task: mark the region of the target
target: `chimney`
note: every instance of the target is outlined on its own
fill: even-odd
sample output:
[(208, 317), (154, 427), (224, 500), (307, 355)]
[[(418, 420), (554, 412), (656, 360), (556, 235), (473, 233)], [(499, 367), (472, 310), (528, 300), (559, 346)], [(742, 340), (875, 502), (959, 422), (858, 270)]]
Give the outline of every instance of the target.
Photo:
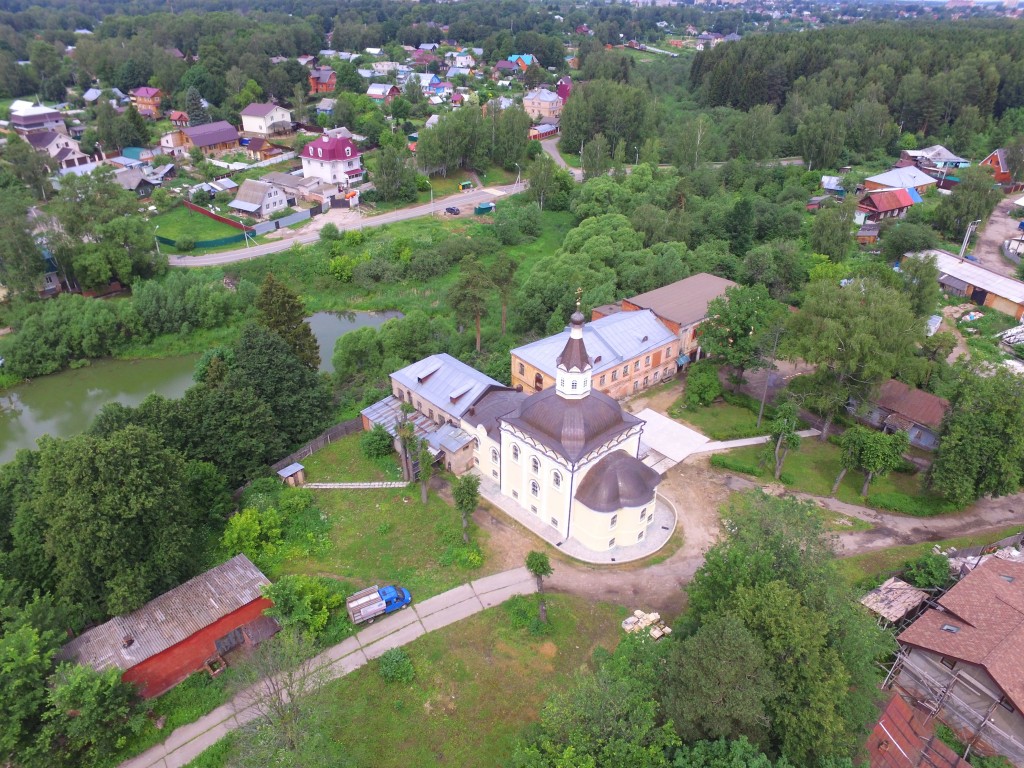
[(126, 635), (122, 640), (122, 648), (128, 648), (133, 645), (134, 641), (134, 637), (130, 636), (131, 635)]

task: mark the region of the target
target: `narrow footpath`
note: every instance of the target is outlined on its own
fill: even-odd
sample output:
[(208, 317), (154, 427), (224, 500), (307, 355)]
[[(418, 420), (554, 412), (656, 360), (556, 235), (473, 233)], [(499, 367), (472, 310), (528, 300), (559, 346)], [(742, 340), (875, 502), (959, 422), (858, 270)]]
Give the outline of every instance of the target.
[[(405, 645), (427, 633), (449, 625), (504, 602), (512, 597), (536, 592), (536, 580), (523, 566), (465, 584), (376, 621), (372, 625), (315, 657), (309, 665), (309, 674), (323, 675), (328, 679), (340, 678), (376, 659), (389, 650)], [(256, 709), (246, 703), (252, 699), (243, 691), (232, 700), (192, 723), (179, 727), (164, 742), (121, 764), (120, 768), (182, 768), (219, 740), (258, 717)]]

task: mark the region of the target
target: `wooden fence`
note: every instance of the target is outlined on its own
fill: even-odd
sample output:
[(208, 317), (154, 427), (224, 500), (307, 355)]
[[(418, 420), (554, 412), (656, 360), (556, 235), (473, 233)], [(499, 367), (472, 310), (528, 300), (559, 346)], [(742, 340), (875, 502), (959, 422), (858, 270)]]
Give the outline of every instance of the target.
[(362, 422), (360, 418), (356, 418), (335, 425), (288, 456), (283, 458), (270, 467), (274, 473), (295, 462), (310, 456), (339, 438), (362, 430)]

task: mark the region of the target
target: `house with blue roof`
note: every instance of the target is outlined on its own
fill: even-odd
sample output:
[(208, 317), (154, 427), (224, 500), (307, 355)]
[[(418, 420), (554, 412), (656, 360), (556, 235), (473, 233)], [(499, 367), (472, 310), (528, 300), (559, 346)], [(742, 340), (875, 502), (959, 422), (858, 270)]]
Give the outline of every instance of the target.
[[(592, 377), (594, 388), (614, 398), (621, 398), (640, 391), (676, 374), (680, 347), (678, 337), (650, 308), (637, 311), (618, 312), (587, 323), (584, 328), (593, 368)], [(511, 350), (512, 384), (528, 391), (541, 391), (556, 384), (556, 357), (568, 340), (570, 332), (568, 328), (560, 333)]]
[(517, 66), (521, 71), (525, 72), (529, 67), (533, 65), (536, 60), (535, 56), (531, 54), (514, 54), (507, 57), (507, 61)]

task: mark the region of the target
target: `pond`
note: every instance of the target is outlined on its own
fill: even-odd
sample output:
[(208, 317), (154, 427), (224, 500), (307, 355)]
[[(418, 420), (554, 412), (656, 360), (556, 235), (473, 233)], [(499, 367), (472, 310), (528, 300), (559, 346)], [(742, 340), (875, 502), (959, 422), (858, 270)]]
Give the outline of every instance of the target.
[(153, 393), (173, 398), (180, 397), (192, 383), (193, 368), (197, 355), (157, 359), (96, 361), (85, 367), (35, 379), (0, 393), (0, 464), (12, 460), (17, 450), (24, 448), (34, 449), (38, 438), (46, 433), (61, 438), (84, 432), (103, 405), (115, 400), (133, 407)]
[[(35, 379), (0, 393), (0, 464), (12, 460), (17, 450), (24, 448), (34, 449), (39, 436), (47, 434), (57, 437), (68, 437), (85, 431), (104, 404), (115, 401), (131, 406), (137, 405), (153, 392), (171, 398), (179, 398), (192, 383), (193, 368), (198, 355), (155, 359), (94, 361), (85, 367)], [(400, 312), (319, 312), (307, 319), (317, 339), (321, 353), (320, 371), (333, 373), (331, 359), (335, 343), (342, 334), (360, 327), (379, 327), (388, 319), (403, 316)]]
[(335, 344), (340, 337), (349, 331), (364, 327), (380, 328), (388, 319), (404, 317), (401, 312), (393, 311), (376, 312), (360, 311), (350, 312), (318, 312), (305, 320), (311, 327), (319, 345), (321, 361), (319, 371), (333, 373), (332, 357)]

